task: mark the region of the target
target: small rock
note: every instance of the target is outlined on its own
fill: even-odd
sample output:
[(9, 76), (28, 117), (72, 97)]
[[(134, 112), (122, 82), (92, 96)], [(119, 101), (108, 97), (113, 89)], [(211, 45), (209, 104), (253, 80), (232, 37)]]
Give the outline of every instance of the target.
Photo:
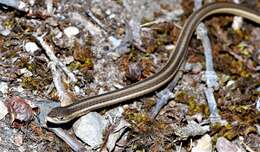
[(0, 33), (2, 34), (0, 35), (7, 36), (12, 32), (8, 29), (4, 29), (6, 30), (2, 30)]
[(79, 87), (77, 86), (75, 86), (74, 89), (75, 93), (79, 95), (80, 95), (81, 91)]
[(184, 67), (184, 71), (187, 72), (191, 71), (193, 74), (197, 74), (197, 73), (201, 72), (203, 67), (202, 66), (200, 63), (186, 63)]
[(112, 13), (110, 9), (109, 9), (105, 11), (106, 15), (110, 15)]
[(8, 112), (8, 109), (5, 104), (1, 101), (0, 102), (0, 120), (4, 118)]
[(194, 120), (195, 120), (200, 123), (201, 121), (202, 123), (203, 118), (203, 114), (201, 113), (197, 113), (194, 115), (190, 117)]
[(33, 76), (32, 72), (30, 71), (26, 68), (22, 68), (21, 70), (20, 68), (20, 74), (24, 74), (22, 75), (27, 76), (29, 77)]
[(79, 138), (84, 142), (91, 146), (92, 148), (96, 148), (100, 146), (103, 142), (103, 134), (108, 123), (108, 121), (99, 114), (95, 112), (92, 112), (82, 117), (77, 121), (73, 124), (73, 129), (77, 137)]
[(116, 52), (109, 52), (108, 55), (112, 57), (111, 58), (114, 60), (117, 60), (120, 56), (120, 54)]
[(109, 37), (108, 38), (108, 39), (112, 44), (114, 48), (118, 47), (121, 43), (123, 41), (112, 36)]
[(77, 36), (75, 35), (79, 34), (79, 29), (77, 27), (71, 26), (64, 29), (64, 31), (65, 35), (70, 38), (70, 37)]
[[(16, 87), (14, 87), (12, 89), (12, 91), (17, 91), (15, 92), (23, 93), (25, 89), (20, 85)], [(22, 80), (17, 81), (20, 82)]]
[(216, 148), (218, 152), (237, 152), (241, 151), (237, 146), (229, 141), (225, 138), (223, 137), (221, 137), (217, 139)]
[(184, 71), (187, 72), (191, 71), (192, 69), (192, 64), (188, 62), (184, 65)]
[(19, 152), (25, 152), (26, 150), (24, 146), (19, 146), (21, 147), (18, 147)]
[(127, 77), (132, 80), (135, 81), (139, 80), (142, 74), (143, 68), (137, 63), (129, 63), (128, 65), (128, 69), (129, 73), (128, 73)]
[(29, 0), (29, 4), (32, 6), (35, 4), (35, 0)]
[(45, 22), (51, 25), (51, 26), (55, 26), (54, 27), (59, 25), (57, 21), (58, 20), (53, 19), (55, 18), (49, 17), (51, 18), (47, 18)]
[(175, 49), (175, 45), (171, 45), (173, 44), (169, 45), (166, 45), (165, 48), (166, 50), (170, 50), (173, 51)]
[(208, 134), (206, 134), (197, 141), (197, 145), (196, 146), (192, 148), (192, 152), (210, 152), (212, 151), (212, 147), (211, 138)]
[(0, 82), (0, 92), (3, 94), (7, 94), (8, 92), (8, 84), (4, 82)]
[(233, 80), (229, 80), (227, 83), (226, 87), (233, 87), (234, 86), (236, 82)]
[(21, 146), (23, 143), (23, 136), (21, 134), (17, 134), (14, 138), (14, 144), (18, 146)]
[(196, 74), (202, 71), (202, 65), (199, 63), (195, 63), (197, 64), (193, 64), (192, 71), (192, 73)]
[(106, 93), (106, 91), (102, 88), (100, 88), (98, 92), (98, 96), (99, 95)]
[(62, 61), (63, 63), (67, 65), (71, 64), (74, 60), (74, 57), (72, 56), (67, 56), (69, 57), (65, 57)]
[(27, 42), (24, 47), (27, 52), (31, 54), (34, 54), (38, 49), (39, 51), (39, 47), (35, 44), (37, 43), (31, 42)]
[(256, 91), (260, 92), (260, 86), (256, 88)]

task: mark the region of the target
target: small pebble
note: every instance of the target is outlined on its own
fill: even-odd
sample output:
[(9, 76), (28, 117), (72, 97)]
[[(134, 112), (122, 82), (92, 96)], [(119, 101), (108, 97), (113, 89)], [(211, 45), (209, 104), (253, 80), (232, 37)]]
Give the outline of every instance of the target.
[(0, 102), (0, 120), (4, 118), (8, 112), (8, 110), (5, 104), (1, 101)]
[(10, 30), (6, 29), (4, 31), (3, 29), (0, 33), (2, 34), (0, 35), (7, 36), (12, 32)]
[(192, 73), (196, 74), (202, 71), (202, 65), (199, 63), (195, 63), (197, 64), (193, 64), (192, 71)]
[(77, 36), (75, 35), (79, 34), (79, 29), (77, 27), (71, 26), (64, 29), (64, 31), (65, 35), (70, 38), (70, 37)]
[(212, 148), (211, 137), (207, 134), (205, 135), (198, 140), (197, 139), (197, 144), (196, 146), (192, 148), (192, 152), (212, 152)]
[(14, 144), (18, 146), (21, 146), (23, 143), (23, 136), (21, 134), (17, 134), (14, 138)]
[(25, 152), (26, 150), (24, 146), (20, 146), (19, 148), (18, 146), (18, 150), (21, 152)]
[(166, 45), (165, 48), (167, 50), (174, 50), (175, 49), (175, 45), (171, 45), (173, 44), (169, 45)]
[(109, 37), (108, 38), (109, 42), (110, 40), (110, 44), (111, 42), (114, 48), (115, 48), (119, 46), (121, 44), (122, 40), (120, 39), (118, 39), (112, 36), (111, 36)]
[(67, 65), (71, 64), (74, 60), (74, 57), (72, 56), (67, 56), (69, 57), (65, 57), (62, 61), (63, 63)]
[(4, 82), (0, 82), (0, 92), (3, 94), (7, 94), (8, 92), (8, 84)]
[(22, 75), (27, 76), (29, 77), (33, 76), (32, 72), (30, 71), (26, 68), (22, 68), (21, 70), (20, 68), (20, 74), (24, 74)]
[(81, 139), (81, 140), (89, 145), (93, 148), (96, 148), (100, 146), (103, 142), (103, 134), (108, 123), (108, 121), (99, 114), (95, 112), (92, 112), (82, 117), (77, 121), (74, 123), (73, 128), (74, 131), (77, 137)]
[(24, 47), (27, 52), (31, 54), (34, 54), (38, 49), (39, 51), (39, 47), (35, 44), (37, 43), (31, 42), (27, 42)]
[(219, 137), (217, 140), (216, 147), (217, 151), (220, 152), (237, 152), (241, 151), (236, 145), (229, 141), (225, 138), (223, 137)]

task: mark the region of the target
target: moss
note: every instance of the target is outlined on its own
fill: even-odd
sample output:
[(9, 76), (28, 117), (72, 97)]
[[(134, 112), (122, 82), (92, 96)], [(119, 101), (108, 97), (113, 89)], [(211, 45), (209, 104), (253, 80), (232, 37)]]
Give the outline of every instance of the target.
[(30, 63), (32, 64), (28, 64), (27, 67), (28, 70), (33, 73), (36, 73), (37, 65), (34, 63)]
[(149, 115), (148, 117), (147, 113), (141, 113), (127, 112), (125, 116), (126, 119), (137, 124), (142, 123), (148, 123), (150, 120)]
[(88, 69), (92, 69), (94, 65), (92, 59), (90, 58), (86, 58), (84, 63), (83, 66), (85, 69), (87, 66)]
[(218, 70), (224, 71), (225, 73), (236, 74), (242, 77), (247, 77), (251, 76), (251, 74), (250, 72), (244, 64), (243, 62), (235, 60), (234, 58), (227, 54), (222, 54), (217, 57), (217, 64), (215, 64)]
[(177, 101), (178, 102), (183, 103), (188, 105), (188, 109), (189, 109), (188, 113), (189, 115), (193, 115), (197, 113), (201, 113), (205, 115), (205, 116), (209, 116), (210, 112), (209, 111), (208, 105), (206, 104), (199, 104), (196, 100), (194, 96), (189, 96), (186, 92), (182, 91), (177, 93), (175, 98)]
[(36, 79), (34, 79), (31, 77), (25, 76), (22, 80), (22, 84), (21, 82), (22, 87), (26, 88), (27, 89), (35, 90), (40, 88), (40, 81)]
[(10, 18), (10, 19), (5, 20), (3, 24), (5, 27), (5, 28), (10, 29), (12, 29), (14, 26), (14, 22), (15, 24), (14, 18)]
[(252, 56), (252, 55), (248, 49), (247, 46), (240, 43), (240, 44), (237, 45), (236, 48), (237, 46), (239, 53), (240, 51), (240, 54), (248, 58)]

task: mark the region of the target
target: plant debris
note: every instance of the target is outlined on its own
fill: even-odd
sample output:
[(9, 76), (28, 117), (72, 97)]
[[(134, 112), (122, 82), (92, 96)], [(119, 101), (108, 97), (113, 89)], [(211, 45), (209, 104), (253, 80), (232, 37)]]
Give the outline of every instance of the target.
[(32, 120), (33, 116), (33, 112), (30, 101), (22, 98), (18, 96), (13, 96), (15, 97), (8, 98), (6, 102), (10, 116), (11, 116), (11, 123), (12, 123), (16, 120), (20, 121), (21, 122), (27, 122), (27, 123)]
[[(113, 116), (109, 115), (111, 107), (107, 107), (99, 111), (98, 117), (102, 120), (106, 118), (106, 123), (101, 125), (102, 131), (97, 128), (98, 120), (90, 128), (98, 130), (98, 139), (86, 138), (91, 136), (83, 130), (85, 137), (81, 140), (75, 137), (83, 134), (73, 130), (80, 120), (63, 125), (57, 127), (46, 123), (45, 116), (51, 108), (61, 105), (68, 105), (83, 97), (90, 97), (119, 89), (148, 78), (158, 72), (168, 60), (168, 56), (174, 49), (183, 24), (193, 11), (194, 1), (158, 0), (119, 0), (93, 1), (71, 0), (66, 1), (56, 0), (39, 1), (31, 0), (5, 0), (0, 2), (0, 98), (8, 109), (10, 117), (4, 115), (0, 122), (0, 151), (83, 151), (96, 151), (98, 146), (102, 151), (224, 151), (231, 149), (254, 151), (259, 151), (260, 139), (259, 135), (260, 63), (260, 29), (258, 25), (243, 19), (243, 24), (233, 25), (234, 16), (228, 15), (219, 15), (210, 17), (203, 21), (208, 30), (208, 34), (212, 47), (213, 64), (218, 79), (219, 87), (213, 92), (216, 102), (218, 115), (226, 122), (212, 124), (210, 120), (210, 112), (204, 90), (207, 85), (207, 80), (205, 76), (206, 63), (204, 57), (204, 49), (200, 41), (193, 37), (190, 43), (186, 66), (181, 69), (182, 75), (173, 91), (169, 90), (169, 102), (159, 112), (154, 119), (150, 117), (150, 113), (156, 103), (157, 95), (160, 90), (118, 106), (121, 111), (113, 112)], [(256, 0), (241, 3), (259, 11), (260, 7), (260, 2)], [(35, 104), (39, 99), (42, 103)]]

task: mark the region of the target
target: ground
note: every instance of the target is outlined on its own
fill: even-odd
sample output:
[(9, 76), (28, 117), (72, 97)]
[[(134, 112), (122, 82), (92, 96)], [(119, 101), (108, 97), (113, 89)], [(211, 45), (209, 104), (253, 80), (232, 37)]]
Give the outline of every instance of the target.
[[(193, 1), (165, 0), (99, 0), (91, 1), (69, 0), (31, 1), (23, 0), (27, 9), (21, 10), (1, 5), (0, 14), (0, 79), (1, 85), (0, 94), (0, 100), (6, 104), (10, 113), (0, 121), (0, 151), (72, 151), (66, 143), (45, 127), (40, 126), (36, 121), (36, 116), (40, 109), (28, 107), (29, 103), (21, 101), (15, 109), (14, 104), (10, 99), (17, 96), (33, 101), (37, 99), (49, 99), (55, 101), (60, 101), (60, 95), (54, 81), (55, 76), (50, 63), (53, 59), (36, 37), (46, 34), (43, 39), (52, 48), (53, 54), (76, 76), (76, 83), (61, 67), (62, 79), (61, 83), (65, 90), (69, 101), (87, 96), (91, 96), (119, 89), (133, 83), (144, 80), (157, 72), (163, 67), (174, 48), (184, 22), (193, 11)], [(223, 137), (239, 145), (242, 150), (260, 151), (259, 123), (260, 119), (258, 103), (260, 99), (260, 25), (244, 20), (241, 29), (233, 30), (232, 25), (234, 17), (230, 15), (218, 15), (208, 18), (204, 21), (208, 29), (208, 33), (212, 46), (214, 66), (219, 80), (219, 88), (213, 92), (217, 103), (218, 111), (222, 119), (226, 121), (224, 125), (219, 123), (213, 124), (209, 122), (210, 111), (204, 93), (206, 86), (205, 74), (206, 66), (201, 42), (194, 35), (190, 43), (186, 64), (182, 69), (183, 74), (173, 91), (173, 97), (154, 119), (149, 118), (149, 113), (155, 105), (156, 99), (156, 92), (117, 106), (123, 106), (125, 110), (124, 117), (131, 125), (128, 129), (122, 146), (124, 151), (177, 151), (181, 146), (183, 151), (189, 151), (195, 141), (205, 134), (210, 136), (214, 148), (219, 137)], [(208, 126), (209, 130), (201, 134), (197, 133), (193, 136), (181, 132), (192, 120), (201, 126)], [(242, 4), (260, 12), (260, 2), (247, 0)], [(69, 126), (62, 127), (74, 136)], [(25, 110), (20, 118), (17, 109)], [(110, 109), (105, 108), (101, 113)], [(8, 89), (3, 89), (5, 85)]]

